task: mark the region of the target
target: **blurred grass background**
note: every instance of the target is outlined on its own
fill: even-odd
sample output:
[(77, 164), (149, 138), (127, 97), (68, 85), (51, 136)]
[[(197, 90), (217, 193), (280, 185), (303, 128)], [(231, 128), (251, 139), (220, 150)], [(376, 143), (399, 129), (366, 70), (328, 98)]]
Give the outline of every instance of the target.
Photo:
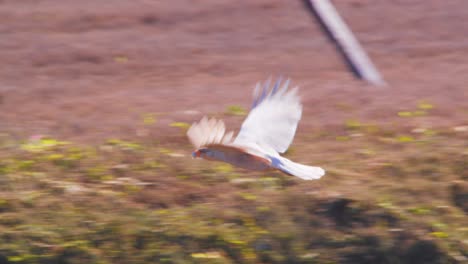
[[(467, 256), (467, 172), (468, 160), (466, 127), (449, 127), (433, 129), (386, 127), (362, 123), (358, 120), (347, 120), (340, 131), (317, 131), (312, 134), (302, 134), (287, 154), (289, 158), (313, 160), (329, 171), (321, 181), (301, 181), (279, 173), (261, 173), (240, 171), (222, 163), (202, 162), (190, 159), (189, 144), (159, 143), (149, 137), (133, 141), (110, 139), (98, 144), (80, 144), (38, 135), (28, 139), (18, 141), (3, 134), (0, 143), (0, 260), (5, 263), (457, 263)], [(176, 124), (183, 138), (187, 126), (180, 122)], [(427, 103), (418, 107), (427, 115), (431, 112)], [(395, 113), (395, 118), (418, 119), (405, 114)], [(142, 122), (149, 123), (146, 117)]]
[[(466, 263), (468, 256), (468, 106), (467, 79), (468, 63), (468, 2), (464, 0), (386, 1), (356, 0), (333, 1), (390, 85), (384, 89), (378, 89), (354, 79), (302, 1), (264, 0), (179, 0), (175, 1), (125, 0), (102, 1), (0, 0), (0, 225), (0, 263), (388, 263)], [(304, 112), (296, 137), (286, 156), (296, 161), (325, 168), (328, 174), (319, 181), (303, 181), (277, 173), (246, 172), (224, 164), (190, 159), (191, 148), (185, 136), (188, 125), (206, 115), (224, 119), (229, 130), (238, 128), (247, 113), (253, 84), (270, 76), (292, 77), (292, 84), (300, 86)]]

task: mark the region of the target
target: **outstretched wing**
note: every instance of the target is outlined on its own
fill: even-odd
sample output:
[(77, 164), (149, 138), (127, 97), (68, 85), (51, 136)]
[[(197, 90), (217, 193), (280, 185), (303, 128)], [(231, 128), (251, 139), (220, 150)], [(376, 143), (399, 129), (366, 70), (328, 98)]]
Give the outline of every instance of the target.
[(286, 151), (292, 142), (296, 131), (297, 125), (301, 117), (302, 111), (302, 106), (300, 103), (300, 99), (297, 94), (297, 86), (293, 89), (288, 89), (289, 83), (289, 79), (281, 85), (281, 79), (279, 79), (270, 90), (269, 86), (270, 82), (269, 80), (261, 87), (260, 83), (257, 84), (254, 93), (254, 100), (251, 111), (243, 123), (240, 131), (233, 144), (241, 145), (255, 143), (261, 146), (267, 146), (272, 148), (277, 152), (282, 153)]
[(226, 133), (224, 122), (221, 120), (217, 120), (213, 118), (209, 120), (205, 115), (199, 123), (194, 122), (187, 132), (187, 136), (196, 149), (211, 144), (227, 144), (232, 142), (233, 131)]

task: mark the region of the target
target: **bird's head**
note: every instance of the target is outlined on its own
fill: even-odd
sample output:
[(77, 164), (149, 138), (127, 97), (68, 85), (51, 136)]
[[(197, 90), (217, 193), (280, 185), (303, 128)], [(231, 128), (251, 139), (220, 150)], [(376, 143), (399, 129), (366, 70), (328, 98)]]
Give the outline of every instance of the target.
[(213, 157), (213, 153), (210, 149), (206, 148), (200, 148), (192, 152), (192, 158), (198, 158), (211, 159), (212, 155)]
[(198, 150), (196, 150), (192, 152), (192, 158), (199, 158), (200, 156), (200, 151)]
[(201, 149), (198, 149), (192, 152), (192, 158), (202, 158), (207, 155), (208, 149), (204, 148), (199, 148)]

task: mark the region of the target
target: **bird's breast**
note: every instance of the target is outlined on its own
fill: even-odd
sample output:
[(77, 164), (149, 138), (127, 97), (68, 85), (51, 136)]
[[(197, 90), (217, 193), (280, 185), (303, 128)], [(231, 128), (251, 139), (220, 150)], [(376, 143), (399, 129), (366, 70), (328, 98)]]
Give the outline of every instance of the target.
[(250, 153), (244, 149), (237, 147), (225, 145), (213, 145), (209, 147), (213, 154), (209, 157), (205, 157), (206, 159), (213, 160), (223, 161), (231, 164), (238, 167), (251, 170), (266, 170), (271, 168), (271, 162), (269, 159)]

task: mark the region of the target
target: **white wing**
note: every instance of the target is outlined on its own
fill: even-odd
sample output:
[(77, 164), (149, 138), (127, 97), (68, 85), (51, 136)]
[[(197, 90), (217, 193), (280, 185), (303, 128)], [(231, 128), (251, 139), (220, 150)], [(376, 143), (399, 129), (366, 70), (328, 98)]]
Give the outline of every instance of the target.
[(196, 149), (205, 146), (209, 144), (227, 144), (232, 141), (233, 133), (232, 131), (225, 134), (225, 126), (223, 120), (217, 120), (213, 118), (208, 120), (205, 115), (199, 123), (193, 123), (187, 132), (187, 136)]
[(281, 86), (281, 80), (278, 80), (270, 91), (269, 88), (270, 80), (264, 84), (261, 92), (259, 92), (260, 84), (257, 85), (254, 91), (254, 100), (252, 108), (246, 119), (243, 123), (240, 131), (233, 144), (244, 145), (254, 143), (263, 146), (269, 147), (280, 153), (284, 153), (288, 148), (292, 142), (296, 131), (297, 125), (301, 117), (302, 111), (302, 106), (299, 98), (297, 94), (297, 87), (288, 91), (289, 79)]

